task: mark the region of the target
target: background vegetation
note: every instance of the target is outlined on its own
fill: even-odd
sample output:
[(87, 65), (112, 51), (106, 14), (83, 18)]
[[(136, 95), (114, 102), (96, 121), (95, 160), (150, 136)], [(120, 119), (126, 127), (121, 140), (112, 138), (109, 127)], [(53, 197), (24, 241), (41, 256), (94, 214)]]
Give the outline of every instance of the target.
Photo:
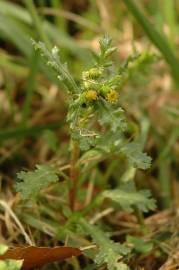
[[(49, 1), (41, 0), (34, 1), (30, 0), (18, 1), (0, 0), (0, 128), (0, 243), (10, 247), (26, 245), (53, 246), (65, 244), (77, 247), (96, 245), (100, 248), (103, 244), (107, 249), (102, 251), (103, 258), (114, 246), (110, 243), (126, 243), (133, 251), (119, 250), (124, 258), (120, 266), (109, 265), (109, 261), (94, 259), (95, 247), (79, 258), (73, 258), (66, 262), (51, 265), (49, 269), (94, 269), (98, 268), (105, 269), (104, 261), (109, 269), (127, 269), (124, 264), (133, 269), (168, 269), (177, 269), (179, 260), (179, 210), (179, 181), (179, 102), (179, 39), (179, 4), (177, 0), (142, 0), (138, 1), (130, 0), (70, 0), (66, 1), (56, 0)], [(119, 102), (124, 111), (129, 124), (127, 138), (135, 139), (152, 159), (152, 166), (145, 171), (135, 168), (126, 162), (123, 156), (109, 156), (104, 160), (96, 155), (81, 156), (82, 169), (75, 199), (75, 211), (67, 204), (67, 194), (70, 188), (67, 176), (71, 165), (70, 160), (71, 145), (69, 128), (66, 119), (68, 109), (69, 97), (62, 84), (52, 69), (34, 48), (32, 40), (43, 42), (48, 49), (58, 46), (61, 62), (68, 62), (68, 68), (73, 76), (77, 85), (81, 84), (82, 72), (89, 70), (93, 65), (93, 56), (99, 52), (99, 40), (107, 32), (112, 38), (112, 45), (118, 47), (112, 58), (116, 66), (120, 66), (123, 80), (120, 85)], [(49, 171), (49, 167), (57, 169), (61, 180), (38, 192), (38, 199), (25, 201), (20, 194), (16, 192), (17, 175), (20, 171), (31, 171), (26, 183), (27, 191), (36, 192), (36, 185), (31, 191), (31, 181), (35, 168), (40, 163), (40, 171)], [(97, 196), (108, 189), (116, 190), (123, 182), (135, 183), (137, 194), (143, 196), (141, 200), (130, 203), (129, 197), (123, 199), (119, 207), (115, 204), (114, 193), (105, 195), (108, 199), (112, 197), (113, 202), (106, 200), (102, 205)], [(152, 196), (156, 201), (157, 208), (148, 206), (149, 194), (141, 191), (146, 189), (151, 191)], [(141, 215), (140, 206), (146, 203), (148, 212)], [(17, 177), (24, 180), (22, 172)], [(129, 66), (125, 66), (127, 59)], [(108, 232), (107, 236), (102, 232)]]

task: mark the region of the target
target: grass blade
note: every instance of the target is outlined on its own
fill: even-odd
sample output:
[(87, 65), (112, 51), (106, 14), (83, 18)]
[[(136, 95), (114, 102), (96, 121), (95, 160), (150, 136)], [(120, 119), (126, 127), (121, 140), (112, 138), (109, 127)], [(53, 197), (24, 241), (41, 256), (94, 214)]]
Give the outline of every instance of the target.
[(53, 123), (45, 125), (40, 126), (28, 127), (21, 127), (9, 129), (5, 129), (1, 131), (0, 132), (0, 142), (7, 141), (5, 140), (13, 139), (24, 138), (30, 136), (36, 136), (36, 135), (40, 136), (40, 133), (47, 129), (51, 130), (55, 130), (60, 128), (63, 127), (64, 123), (65, 122), (56, 122), (58, 123)]
[(22, 125), (26, 125), (27, 123), (28, 118), (30, 111), (32, 98), (35, 86), (36, 76), (38, 72), (39, 54), (35, 51), (33, 51), (29, 67), (30, 65), (28, 80), (27, 78), (26, 96), (25, 98), (23, 107), (22, 112)]
[(169, 37), (171, 45), (173, 49), (177, 49), (175, 47), (175, 38), (177, 34), (177, 30), (176, 13), (175, 5), (174, 1), (163, 0), (161, 4), (161, 9), (163, 4), (163, 11), (166, 22), (169, 28)]
[(130, 12), (132, 13), (147, 35), (156, 47), (159, 49), (166, 61), (169, 65), (171, 69), (172, 73), (172, 74), (178, 85), (179, 85), (179, 61), (174, 54), (170, 45), (166, 38), (157, 31), (147, 18), (143, 14), (133, 0), (124, 0), (124, 2)]
[(40, 17), (39, 17), (35, 6), (33, 0), (25, 0), (25, 4), (30, 13), (35, 26), (40, 38), (45, 44), (48, 47), (46, 48), (51, 48), (51, 44), (49, 40), (47, 35), (46, 35), (44, 31), (42, 21), (41, 23)]

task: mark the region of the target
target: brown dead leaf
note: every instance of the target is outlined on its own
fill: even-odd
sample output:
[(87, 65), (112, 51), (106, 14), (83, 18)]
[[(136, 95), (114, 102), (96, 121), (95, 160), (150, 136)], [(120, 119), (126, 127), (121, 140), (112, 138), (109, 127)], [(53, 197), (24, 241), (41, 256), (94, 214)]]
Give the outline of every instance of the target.
[(59, 246), (52, 248), (44, 247), (40, 247), (28, 246), (30, 247), (9, 249), (5, 254), (0, 256), (0, 260), (11, 259), (19, 260), (23, 260), (23, 264), (22, 269), (25, 270), (30, 269), (36, 267), (40, 267), (48, 263), (54, 262), (56, 261), (60, 261), (64, 260), (73, 256), (77, 256), (81, 255), (81, 253), (80, 249), (76, 248), (68, 247), (57, 247)]

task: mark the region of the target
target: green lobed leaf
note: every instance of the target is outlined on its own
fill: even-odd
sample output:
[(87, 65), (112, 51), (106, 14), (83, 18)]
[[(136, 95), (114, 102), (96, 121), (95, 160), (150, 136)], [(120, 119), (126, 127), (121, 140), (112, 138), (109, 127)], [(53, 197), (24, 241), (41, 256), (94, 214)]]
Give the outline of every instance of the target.
[(55, 169), (47, 165), (36, 165), (36, 170), (34, 171), (22, 171), (17, 174), (18, 181), (16, 185), (16, 191), (21, 193), (23, 199), (29, 199), (34, 198), (39, 194), (42, 189), (46, 188), (50, 185), (48, 184), (54, 183), (58, 181), (58, 171)]
[(51, 66), (57, 73), (58, 74), (58, 78), (68, 87), (68, 91), (71, 91), (72, 93), (79, 92), (79, 89), (70, 73), (69, 72), (66, 63), (62, 63), (59, 58), (58, 53), (58, 48), (56, 47), (53, 48), (52, 51), (50, 51), (48, 50), (43, 42), (37, 42), (33, 40), (33, 44), (35, 49), (40, 51), (41, 55), (46, 58), (47, 62), (48, 60), (47, 64)]
[(123, 262), (124, 256), (126, 256), (130, 251), (130, 249), (126, 246), (124, 244), (116, 243), (109, 238), (105, 233), (105, 232), (100, 229), (96, 226), (90, 224), (86, 221), (84, 219), (80, 219), (80, 224), (86, 233), (87, 233), (91, 236), (93, 240), (99, 247), (99, 252), (96, 256), (95, 258), (95, 262), (99, 265), (106, 264), (108, 269), (109, 270), (129, 270), (129, 268), (126, 263)]
[(149, 190), (141, 190), (139, 191), (116, 189), (114, 190), (108, 190), (104, 191), (102, 195), (104, 198), (108, 198), (117, 203), (125, 210), (131, 211), (134, 206), (144, 212), (148, 212), (150, 210), (154, 210), (156, 207), (155, 199), (151, 198), (151, 194)]
[(72, 139), (78, 141), (79, 143), (80, 148), (82, 151), (86, 151), (96, 146), (98, 134), (93, 133), (95, 132), (90, 132), (89, 130), (85, 130), (74, 128), (75, 129), (71, 130), (71, 135)]
[(111, 131), (114, 132), (119, 128), (123, 131), (126, 129), (126, 125), (124, 117), (124, 111), (121, 107), (108, 104), (105, 100), (101, 100), (98, 105), (99, 108), (97, 114), (99, 123), (103, 126), (105, 125), (110, 128)]
[(111, 54), (115, 52), (117, 48), (115, 47), (111, 47), (111, 45), (112, 39), (108, 36), (110, 35), (105, 34), (100, 40), (99, 42), (100, 46), (100, 50), (101, 50), (98, 60), (99, 60), (98, 62), (103, 65), (107, 66), (110, 65), (110, 62), (106, 62), (106, 60)]
[(121, 152), (125, 154), (128, 159), (129, 162), (135, 167), (142, 169), (146, 169), (150, 167), (151, 165), (151, 157), (150, 157), (145, 153), (142, 152), (140, 144), (131, 142), (133, 143), (129, 143), (121, 149)]

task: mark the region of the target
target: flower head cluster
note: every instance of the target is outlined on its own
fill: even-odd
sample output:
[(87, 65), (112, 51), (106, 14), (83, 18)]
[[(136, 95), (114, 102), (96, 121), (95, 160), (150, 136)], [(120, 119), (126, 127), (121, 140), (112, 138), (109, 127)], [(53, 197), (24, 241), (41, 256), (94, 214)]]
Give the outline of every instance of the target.
[(82, 87), (83, 91), (82, 94), (84, 98), (85, 96), (86, 102), (92, 103), (96, 101), (100, 98), (104, 99), (111, 104), (113, 104), (117, 103), (119, 99), (119, 95), (117, 91), (116, 89), (115, 91), (113, 84), (111, 87), (111, 79), (109, 82), (109, 80), (105, 78), (105, 71), (104, 67), (94, 67), (82, 73)]

